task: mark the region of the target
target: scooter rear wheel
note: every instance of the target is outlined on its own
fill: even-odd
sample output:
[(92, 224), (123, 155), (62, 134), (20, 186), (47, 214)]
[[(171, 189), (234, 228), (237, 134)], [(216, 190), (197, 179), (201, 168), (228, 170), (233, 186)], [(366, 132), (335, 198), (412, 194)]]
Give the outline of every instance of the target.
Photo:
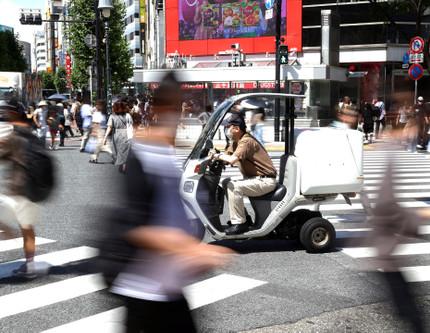
[(327, 220), (319, 217), (314, 217), (305, 222), (300, 231), (300, 242), (308, 252), (315, 253), (328, 251), (334, 247), (336, 237), (336, 233), (334, 228), (332, 224)]

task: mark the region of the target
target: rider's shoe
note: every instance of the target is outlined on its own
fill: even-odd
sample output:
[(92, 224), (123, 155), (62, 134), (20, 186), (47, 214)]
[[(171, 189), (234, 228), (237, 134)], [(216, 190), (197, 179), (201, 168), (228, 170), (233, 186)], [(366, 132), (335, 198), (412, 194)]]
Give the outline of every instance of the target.
[(249, 226), (247, 223), (243, 223), (241, 224), (235, 224), (225, 230), (226, 235), (235, 235), (243, 233), (249, 230)]

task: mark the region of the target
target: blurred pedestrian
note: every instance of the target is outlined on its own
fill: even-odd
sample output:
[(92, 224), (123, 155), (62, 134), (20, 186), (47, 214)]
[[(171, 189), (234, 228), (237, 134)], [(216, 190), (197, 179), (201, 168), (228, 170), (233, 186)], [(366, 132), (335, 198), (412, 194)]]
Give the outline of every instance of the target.
[(414, 106), (415, 112), (417, 119), (417, 128), (418, 132), (417, 143), (417, 148), (420, 149), (425, 149), (427, 146), (428, 140), (428, 136), (427, 131), (428, 133), (429, 117), (426, 108), (425, 109), (424, 99), (421, 95), (417, 98), (417, 102)]
[(34, 261), (35, 249), (35, 226), (39, 219), (39, 206), (37, 202), (44, 200), (50, 192), (53, 186), (53, 165), (42, 144), (32, 132), (25, 111), (19, 108), (18, 104), (12, 100), (7, 103), (3, 101), (0, 106), (1, 120), (6, 121), (14, 127), (11, 134), (0, 139), (0, 160), (7, 168), (8, 174), (1, 180), (5, 182), (1, 188), (3, 192), (0, 196), (0, 222), (9, 226), (13, 223), (18, 223), (23, 237), (23, 245), (26, 262), (14, 271), (14, 275), (27, 278), (35, 278), (37, 273)]
[(390, 291), (390, 295), (400, 318), (408, 322), (415, 333), (424, 333), (425, 331), (423, 320), (423, 315), (414, 298), (412, 287), (405, 279), (399, 268), (406, 266), (404, 259), (394, 253), (398, 245), (409, 241), (409, 238), (418, 238), (418, 228), (424, 221), (411, 210), (407, 210), (399, 205), (394, 195), (393, 180), (393, 165), (396, 161), (388, 161), (388, 166), (385, 172), (374, 208), (370, 210), (371, 214), (369, 221), (372, 229), (366, 241), (367, 246), (373, 246), (376, 250), (376, 256), (372, 261), (374, 269), (380, 272)]
[(344, 129), (356, 129), (357, 127), (358, 121), (358, 117), (359, 115), (355, 107), (352, 107), (352, 104), (350, 103), (349, 97), (344, 98), (344, 100), (348, 102), (343, 104), (342, 105), (338, 111), (336, 120), (332, 122), (330, 126), (335, 128)]
[(402, 133), (402, 137), (403, 139), (406, 143), (406, 150), (410, 152), (415, 152), (417, 151), (418, 129), (418, 122), (417, 120), (418, 118), (414, 108), (410, 107), (407, 112), (407, 121)]
[(408, 116), (409, 108), (408, 104), (405, 100), (402, 105), (398, 108), (398, 115), (396, 119), (396, 129), (401, 130), (403, 130), (405, 127), (408, 120)]
[(64, 147), (64, 137), (62, 137), (64, 134), (64, 116), (62, 111), (63, 109), (63, 105), (59, 106), (49, 106), (48, 111), (48, 116), (47, 123), (49, 128), (51, 144), (48, 147), (49, 150), (56, 150), (57, 148), (55, 141), (58, 133), (60, 132), (60, 143), (62, 142)]
[(192, 333), (197, 331), (191, 315), (188, 304), (183, 294), (183, 288), (203, 273), (226, 262), (232, 251), (223, 247), (201, 243), (192, 233), (179, 192), (180, 171), (176, 166), (174, 150), (176, 130), (180, 115), (180, 85), (171, 75), (167, 75), (155, 93), (154, 100), (154, 110), (158, 117), (158, 122), (152, 125), (151, 135), (141, 140), (139, 136), (133, 144), (127, 164), (126, 185), (127, 210), (129, 218), (128, 227), (122, 234), (124, 239), (134, 248), (133, 255), (115, 279), (110, 291), (123, 297), (127, 308), (126, 326), (129, 333), (138, 332), (183, 332)]
[(70, 106), (66, 103), (64, 106), (64, 112), (63, 110), (64, 120), (64, 133), (65, 137), (74, 137), (74, 134), (71, 126), (72, 126), (73, 117), (70, 111)]
[(207, 105), (205, 109), (206, 110), (199, 114), (198, 119), (200, 122), (202, 126), (202, 130), (204, 129), (213, 111), (213, 109), (211, 105)]
[(114, 164), (118, 167), (120, 172), (124, 173), (126, 169), (126, 162), (131, 145), (131, 141), (133, 137), (133, 120), (129, 113), (128, 104), (122, 101), (116, 101), (113, 106), (113, 112), (109, 118), (103, 144), (106, 145), (108, 136), (112, 133), (112, 145)]
[[(83, 101), (83, 103), (80, 108), (80, 112), (79, 112), (81, 120), (78, 122), (82, 121), (82, 125), (81, 126), (82, 130), (80, 130), (82, 134), (81, 146), (80, 147), (80, 152), (84, 152), (85, 151), (85, 147), (89, 139), (91, 131), (92, 117), (93, 108), (92, 107), (90, 103), (89, 97), (85, 97)], [(79, 118), (77, 118), (77, 122), (78, 120)]]
[(104, 142), (104, 139), (107, 127), (107, 123), (106, 104), (104, 100), (98, 100), (96, 103), (96, 110), (93, 114), (92, 119), (92, 130), (91, 135), (96, 138), (97, 144), (94, 153), (92, 154), (89, 163), (98, 163), (98, 159), (100, 152), (106, 152), (112, 156), (112, 151), (108, 144)]
[(363, 124), (364, 140), (365, 138), (364, 144), (370, 143), (370, 145), (373, 141), (374, 119), (374, 114), (373, 109), (374, 111), (372, 104), (368, 102), (364, 102), (362, 111), (361, 116), (361, 123)]
[(71, 128), (77, 130), (81, 136), (83, 135), (82, 124), (82, 119), (80, 115), (80, 111), (82, 103), (82, 99), (80, 94), (78, 94), (75, 100), (72, 104), (70, 111), (72, 119)]
[(375, 108), (376, 119), (375, 122), (375, 135), (376, 139), (379, 139), (382, 134), (383, 130), (385, 129), (386, 123), (386, 118), (385, 120), (386, 114), (385, 103), (380, 99), (373, 99), (372, 103)]
[(259, 109), (253, 110), (250, 123), (251, 123), (251, 135), (252, 135), (263, 145), (264, 145), (264, 141), (263, 137), (264, 131), (265, 111), (263, 107), (261, 107), (257, 108)]
[(47, 120), (48, 118), (48, 104), (47, 102), (43, 100), (43, 101), (39, 102), (38, 107), (33, 114), (33, 120), (36, 126), (37, 130), (37, 135), (41, 142), (45, 145), (48, 128)]

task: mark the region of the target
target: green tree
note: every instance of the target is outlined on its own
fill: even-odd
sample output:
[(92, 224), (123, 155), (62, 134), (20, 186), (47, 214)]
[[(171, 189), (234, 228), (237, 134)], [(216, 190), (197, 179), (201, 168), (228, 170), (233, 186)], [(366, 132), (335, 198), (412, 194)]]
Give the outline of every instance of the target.
[(38, 73), (41, 77), (42, 83), (42, 89), (56, 89), (54, 82), (54, 74), (46, 71), (42, 71)]
[[(95, 23), (94, 1), (82, 0), (72, 0), (70, 3), (70, 14), (73, 20), (91, 22), (89, 23), (76, 23), (70, 24), (67, 34), (70, 40), (71, 48), (73, 59), (72, 81), (74, 86), (81, 89), (87, 87), (89, 78), (88, 68), (91, 64), (96, 54), (96, 50), (87, 46), (84, 41), (85, 37), (90, 34), (95, 34)], [(110, 28), (109, 35), (110, 57), (112, 85), (112, 89), (113, 93), (119, 93), (122, 87), (133, 74), (132, 66), (129, 55), (127, 42), (124, 35), (125, 27), (125, 18), (126, 12), (124, 4), (122, 0), (113, 0), (114, 9), (109, 20)], [(100, 63), (105, 64), (105, 46), (102, 42), (100, 45)], [(105, 33), (103, 24), (101, 21), (101, 37)], [(103, 77), (105, 73), (100, 73)]]
[(27, 65), (25, 59), (23, 55), (23, 50), (22, 46), (18, 42), (18, 36), (9, 31), (0, 31), (0, 71), (8, 71), (23, 72), (27, 69)]
[(58, 93), (62, 93), (66, 91), (67, 87), (66, 70), (64, 67), (60, 67), (57, 71), (54, 77), (54, 84), (56, 89)]

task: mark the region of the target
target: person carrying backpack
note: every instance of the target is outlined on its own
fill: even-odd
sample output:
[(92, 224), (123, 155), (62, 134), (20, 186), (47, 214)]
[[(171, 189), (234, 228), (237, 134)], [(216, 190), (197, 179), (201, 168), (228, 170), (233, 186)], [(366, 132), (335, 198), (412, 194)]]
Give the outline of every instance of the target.
[(29, 278), (37, 277), (37, 273), (34, 261), (35, 249), (35, 232), (34, 228), (39, 218), (39, 203), (48, 197), (54, 186), (54, 171), (52, 161), (41, 142), (32, 132), (24, 110), (20, 109), (18, 104), (13, 100), (6, 103), (2, 102), (0, 106), (1, 119), (13, 126), (12, 133), (0, 140), (0, 160), (6, 167), (8, 174), (1, 179), (8, 181), (1, 188), (6, 189), (5, 193), (0, 194), (0, 222), (9, 225), (14, 222), (19, 224), (24, 242), (25, 263), (14, 271), (14, 275)]

